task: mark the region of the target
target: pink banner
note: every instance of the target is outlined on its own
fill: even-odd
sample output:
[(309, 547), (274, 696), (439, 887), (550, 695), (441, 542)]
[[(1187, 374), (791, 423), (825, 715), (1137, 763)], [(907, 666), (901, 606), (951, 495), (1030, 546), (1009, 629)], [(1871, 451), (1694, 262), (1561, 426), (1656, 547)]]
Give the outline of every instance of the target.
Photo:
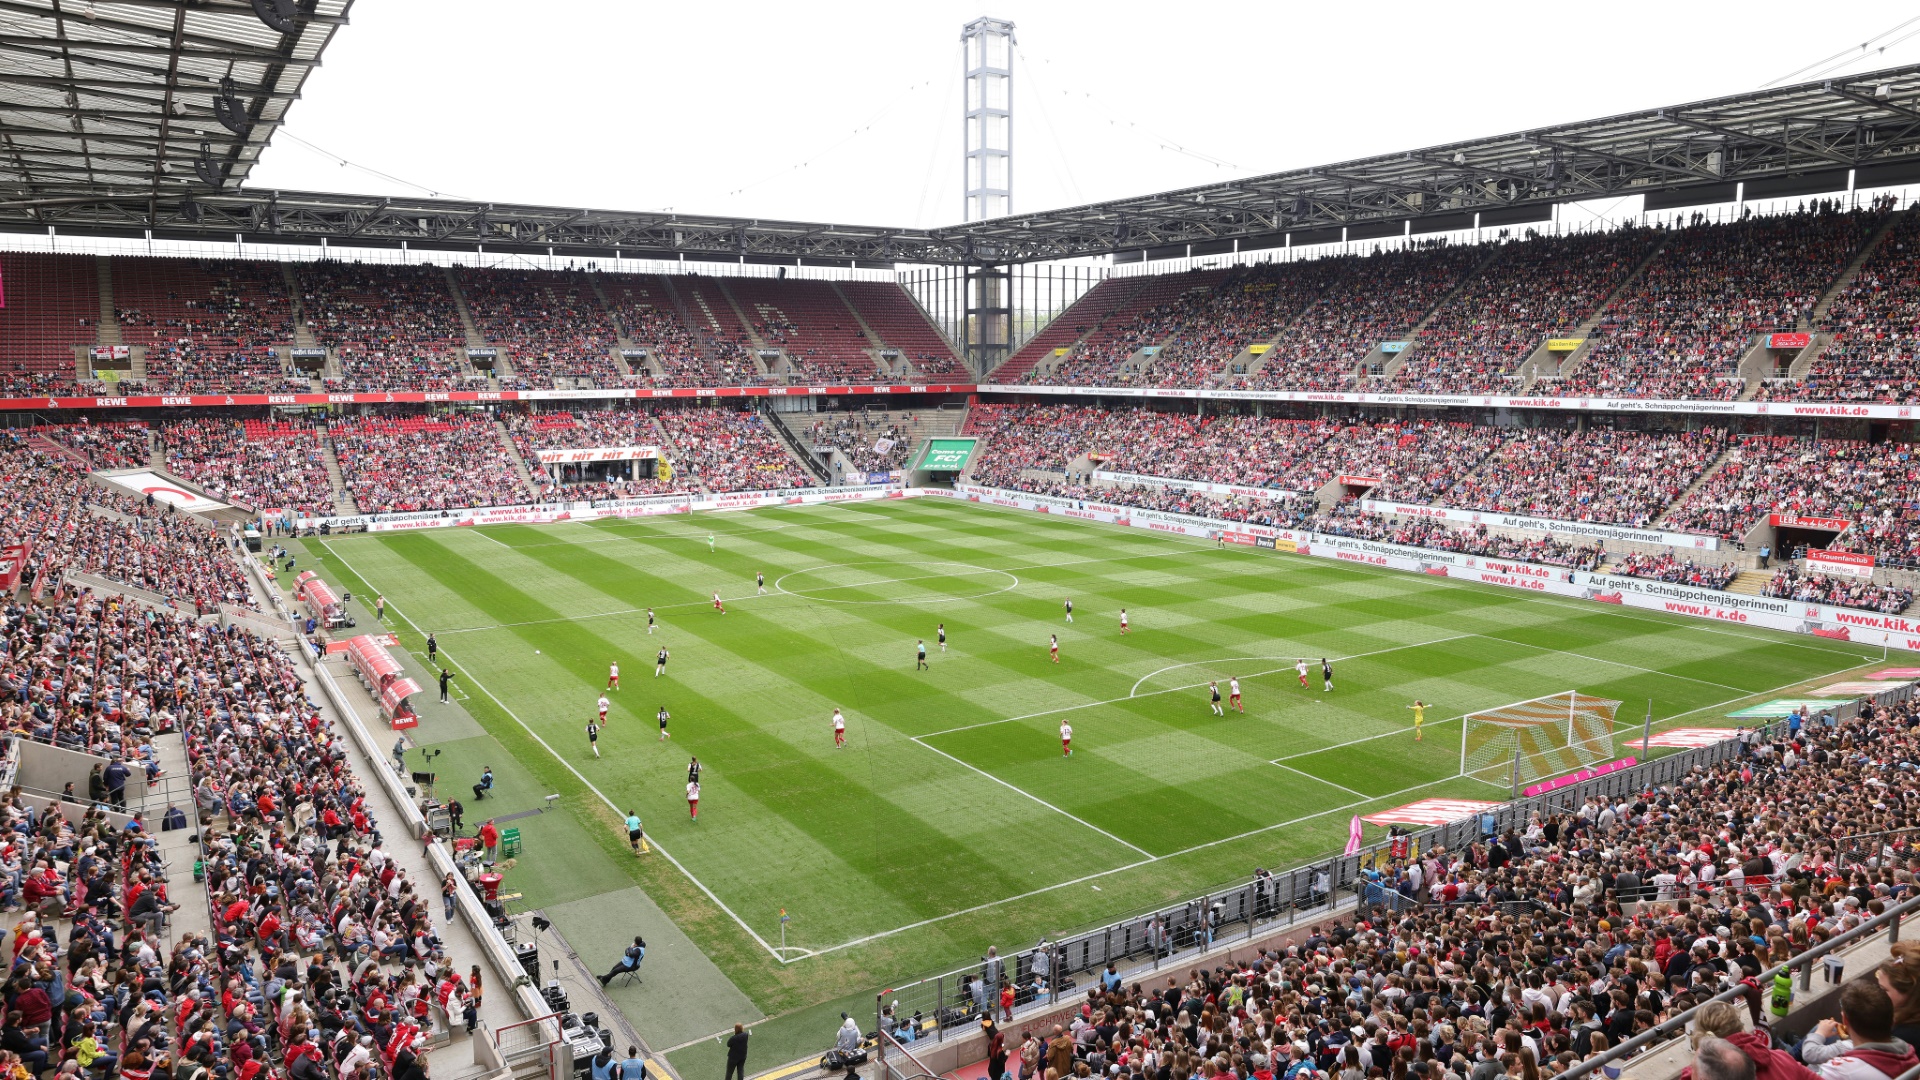
[(1532, 797), (1577, 784), (1590, 779), (1628, 768), (1637, 763), (1634, 757), (1627, 757), (1582, 770), (1527, 787), (1522, 791), (1525, 796)]

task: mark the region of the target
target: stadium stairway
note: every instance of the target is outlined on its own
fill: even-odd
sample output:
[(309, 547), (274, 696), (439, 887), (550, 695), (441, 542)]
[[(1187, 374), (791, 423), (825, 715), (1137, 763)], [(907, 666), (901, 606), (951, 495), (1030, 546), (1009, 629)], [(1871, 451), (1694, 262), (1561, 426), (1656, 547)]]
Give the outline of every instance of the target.
[(350, 496), (331, 438), (321, 438), (319, 442), (323, 452), (323, 462), (331, 484), (335, 514), (343, 516), (349, 516), (359, 513), (358, 508)]
[(1410, 358), (1420, 350), (1423, 333), (1451, 302), (1498, 262), (1514, 245), (1494, 244), (1492, 253), (1461, 278), (1454, 287), (1436, 301), (1399, 339), (1409, 343), (1407, 348), (1390, 357), (1380, 352), (1378, 345), (1368, 356), (1361, 358), (1359, 378), (1368, 378), (1367, 369), (1377, 358), (1383, 361), (1379, 378), (1383, 385), (1393, 379)]
[(537, 483), (528, 465), (515, 448), (511, 435), (504, 422), (496, 418), (492, 423), (507, 457), (512, 464), (531, 501), (537, 500), (542, 489), (542, 485)]
[(1035, 368), (1053, 359), (1053, 350), (1064, 347), (1070, 351), (1138, 290), (1142, 280), (1106, 278), (1094, 285), (1032, 336), (1009, 360), (984, 376), (984, 381), (1000, 384), (1020, 383)]
[[(1556, 369), (1550, 371), (1544, 341), (1531, 360), (1535, 366), (1533, 380), (1569, 377), (1591, 354), (1595, 334), (1608, 307), (1639, 279), (1664, 249), (1671, 238), (1670, 232), (1658, 240), (1637, 265), (1618, 282), (1596, 306), (1592, 313), (1571, 333), (1566, 336), (1583, 338), (1583, 344), (1558, 363)], [(1528, 382), (1527, 389), (1533, 390), (1533, 382)]]
[(887, 344), (868, 322), (837, 281), (829, 279), (827, 283), (831, 291), (846, 308), (863, 335), (876, 352), (881, 349), (887, 347)]
[(96, 256), (100, 311), (98, 326), (98, 344), (105, 346), (118, 345), (124, 342), (115, 306), (113, 291), (112, 261), (109, 256)]
[[(1856, 278), (1867, 261), (1880, 246), (1885, 237), (1891, 233), (1904, 218), (1920, 211), (1920, 203), (1916, 203), (1904, 211), (1890, 214), (1862, 244), (1859, 250), (1830, 285), (1808, 315), (1802, 321), (1799, 328), (1803, 330), (1821, 326), (1830, 308)], [(1795, 367), (1800, 367), (1796, 359)]]
[(486, 342), (483, 334), (479, 331), (453, 268), (449, 266), (443, 268), (446, 284), (457, 311), (468, 347), (484, 347)]
[(1675, 507), (1683, 505), (1695, 491), (1704, 485), (1728, 464), (1734, 448), (1730, 445), (1702, 470), (1692, 483), (1668, 503), (1667, 507), (1651, 522), (1651, 527), (1662, 527)]
[(1765, 587), (1773, 579), (1773, 570), (1742, 570), (1725, 588), (1725, 592), (1754, 596), (1760, 595)]
[(798, 436), (786, 424), (762, 412), (760, 419), (766, 427), (780, 442), (797, 465), (810, 476), (823, 484), (832, 484), (832, 478), (820, 463), (806, 448)]
[(648, 423), (660, 455), (670, 463), (674, 463), (675, 472), (674, 483), (675, 488), (686, 488), (705, 492), (710, 490), (696, 475), (690, 484), (685, 483), (685, 474), (680, 472), (678, 463), (685, 461), (686, 455), (668, 435), (656, 416), (649, 415)]

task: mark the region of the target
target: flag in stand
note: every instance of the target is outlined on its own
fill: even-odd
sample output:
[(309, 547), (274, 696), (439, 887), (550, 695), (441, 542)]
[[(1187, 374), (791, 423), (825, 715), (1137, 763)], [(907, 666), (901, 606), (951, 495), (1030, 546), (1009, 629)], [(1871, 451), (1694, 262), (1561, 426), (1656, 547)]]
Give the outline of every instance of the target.
[(1356, 814), (1351, 818), (1348, 841), (1344, 851), (1344, 855), (1353, 855), (1358, 853), (1362, 845), (1363, 833), (1363, 826), (1360, 816)]

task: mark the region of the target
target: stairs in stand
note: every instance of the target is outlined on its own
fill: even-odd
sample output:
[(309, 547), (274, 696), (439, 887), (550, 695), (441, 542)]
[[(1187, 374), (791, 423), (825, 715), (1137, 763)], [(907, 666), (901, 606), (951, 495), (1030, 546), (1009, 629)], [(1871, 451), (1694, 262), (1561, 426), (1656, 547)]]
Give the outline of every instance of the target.
[(319, 441), (323, 451), (323, 461), (332, 486), (335, 513), (344, 516), (357, 514), (359, 510), (351, 497), (331, 439), (322, 437)]
[(1731, 593), (1754, 596), (1760, 595), (1765, 586), (1773, 579), (1773, 570), (1744, 570), (1730, 582), (1724, 591)]
[(495, 419), (494, 426), (507, 456), (526, 490), (530, 502), (538, 499), (543, 486), (536, 481), (526, 462), (515, 449), (511, 435), (503, 421)]

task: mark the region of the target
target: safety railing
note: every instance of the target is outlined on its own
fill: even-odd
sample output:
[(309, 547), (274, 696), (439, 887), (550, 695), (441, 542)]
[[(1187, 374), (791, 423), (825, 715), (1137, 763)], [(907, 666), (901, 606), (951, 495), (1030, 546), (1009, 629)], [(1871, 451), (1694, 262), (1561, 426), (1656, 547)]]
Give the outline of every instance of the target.
[[(907, 1021), (925, 1038), (941, 1040), (999, 1008), (1001, 979), (1015, 990), (1015, 1015), (1052, 1004), (1078, 985), (1076, 976), (1102, 971), (1110, 962), (1128, 983), (1168, 965), (1176, 966), (1223, 945), (1250, 940), (1366, 903), (1364, 868), (1394, 859), (1395, 850), (1428, 852), (1437, 847), (1452, 850), (1511, 830), (1522, 831), (1535, 813), (1567, 813), (1592, 798), (1616, 799), (1676, 783), (1694, 770), (1733, 759), (1742, 751), (1730, 728), (1727, 740), (1665, 756), (1547, 793), (1490, 807), (1483, 813), (1366, 846), (1354, 854), (1335, 856), (1277, 873), (1258, 872), (1248, 881), (1233, 883), (1192, 899), (1089, 930), (1068, 933), (1007, 956), (990, 956), (966, 967), (888, 988), (876, 995), (876, 1025), (883, 1010), (891, 1008), (897, 1023)], [(1837, 721), (1857, 715), (1857, 701), (1835, 709)], [(1752, 743), (1773, 737), (1780, 725), (1753, 730)], [(1398, 894), (1397, 903), (1412, 905), (1414, 898)]]
[(562, 1014), (553, 1013), (532, 1019), (502, 1026), (492, 1032), (492, 1046), (498, 1058), (517, 1077), (527, 1075), (536, 1066), (547, 1074), (550, 1080), (566, 1080), (572, 1073), (571, 1049), (562, 1030)]
[(1920, 895), (1908, 899), (1859, 925), (1762, 972), (1757, 976), (1668, 1019), (1604, 1052), (1577, 1063), (1560, 1076), (1559, 1080), (1577, 1080), (1596, 1071), (1619, 1063), (1645, 1050), (1684, 1035), (1690, 1023), (1706, 1004), (1713, 1002), (1733, 1002), (1753, 993), (1760, 993), (1782, 974), (1795, 978), (1801, 991), (1811, 990), (1813, 970), (1824, 957), (1864, 941), (1885, 930), (1889, 941), (1898, 942), (1902, 922), (1907, 916), (1920, 911)]

